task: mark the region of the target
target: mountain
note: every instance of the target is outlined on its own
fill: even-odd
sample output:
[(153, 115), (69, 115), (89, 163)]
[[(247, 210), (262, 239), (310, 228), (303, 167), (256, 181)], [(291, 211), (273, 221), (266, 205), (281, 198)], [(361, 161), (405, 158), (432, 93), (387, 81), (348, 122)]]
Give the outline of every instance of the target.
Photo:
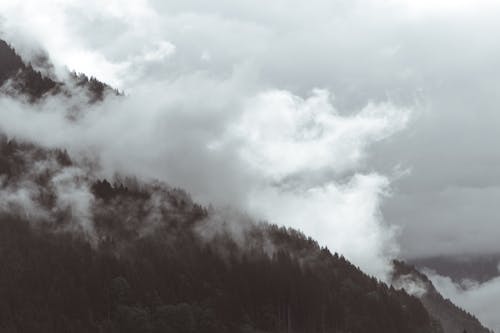
[(43, 75), (38, 71), (33, 68), (31, 64), (26, 64), (10, 45), (0, 39), (0, 86), (2, 86), (3, 92), (11, 95), (20, 94), (28, 98), (32, 103), (48, 95), (62, 94), (71, 95), (73, 91), (72, 87), (81, 88), (85, 93), (89, 103), (102, 101), (106, 94), (120, 94), (116, 90), (92, 77), (88, 78), (85, 74), (68, 73), (69, 80), (66, 82), (57, 82), (50, 78)]
[(445, 333), (459, 332), (478, 333), (488, 333), (492, 331), (482, 325), (477, 318), (455, 305), (449, 300), (440, 295), (426, 275), (420, 272), (413, 266), (407, 264), (401, 261), (393, 261), (394, 270), (392, 279), (395, 286), (404, 287), (408, 289), (413, 289), (418, 296), (424, 306), (427, 310), (434, 318), (438, 319), (442, 326)]
[(132, 179), (122, 179), (115, 182), (94, 178), (89, 170), (73, 162), (63, 150), (44, 150), (31, 144), (17, 142), (4, 137), (0, 142), (0, 170), (2, 203), (0, 217), (0, 323), (2, 332), (383, 332), (441, 332), (439, 324), (431, 318), (418, 299), (367, 276), (341, 256), (331, 253), (297, 231), (266, 224), (251, 223), (243, 226), (240, 234), (236, 235), (219, 223), (215, 212), (194, 203), (186, 193), (161, 183), (142, 183)]
[(417, 258), (407, 261), (420, 269), (429, 269), (443, 276), (448, 276), (456, 283), (461, 283), (465, 280), (471, 280), (483, 283), (499, 275), (499, 270), (500, 254), (495, 253), (495, 254), (448, 256), (442, 256), (419, 258)]
[[(439, 333), (450, 327), (450, 322), (470, 333), (479, 326), (461, 322), (465, 315), (450, 304), (440, 306), (439, 294), (428, 286), (429, 297), (414, 297), (404, 290), (387, 285), (365, 274), (340, 255), (319, 246), (317, 242), (296, 230), (255, 222), (238, 214), (199, 205), (184, 191), (160, 182), (143, 182), (130, 177), (116, 176), (112, 179), (99, 178), (99, 164), (84, 158), (72, 159), (65, 150), (44, 148), (0, 134), (0, 280), (0, 332), (148, 332), (204, 333), (215, 332), (275, 333), (372, 332)], [(98, 102), (115, 91), (105, 84), (82, 75), (71, 74), (68, 82), (59, 82), (43, 75), (24, 62), (6, 42), (0, 42), (0, 92), (36, 103), (47, 96), (72, 96), (84, 90), (89, 103)], [(410, 273), (426, 283), (423, 276), (401, 264), (396, 266), (395, 282)]]

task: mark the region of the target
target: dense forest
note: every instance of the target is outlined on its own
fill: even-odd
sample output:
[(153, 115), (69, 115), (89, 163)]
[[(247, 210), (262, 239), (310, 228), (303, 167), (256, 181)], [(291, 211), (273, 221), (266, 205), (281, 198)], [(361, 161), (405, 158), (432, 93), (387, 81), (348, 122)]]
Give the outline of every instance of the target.
[[(210, 222), (215, 212), (194, 203), (185, 192), (160, 183), (144, 184), (127, 178), (115, 183), (91, 178), (91, 172), (74, 164), (64, 151), (42, 149), (4, 138), (0, 142), (0, 170), (2, 182), (2, 210), (0, 222), (0, 321), (3, 332), (366, 332), (440, 332), (440, 325), (432, 319), (418, 299), (367, 276), (339, 255), (331, 253), (297, 231), (262, 223), (247, 224), (238, 236), (218, 224)], [(76, 202), (69, 202), (67, 196), (70, 188), (73, 192), (90, 193), (90, 216), (83, 218)]]

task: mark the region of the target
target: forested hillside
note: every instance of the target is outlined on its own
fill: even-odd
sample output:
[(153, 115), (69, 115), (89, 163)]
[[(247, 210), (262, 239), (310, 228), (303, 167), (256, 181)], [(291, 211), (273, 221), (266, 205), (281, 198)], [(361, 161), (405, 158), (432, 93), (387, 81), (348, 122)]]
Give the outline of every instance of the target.
[[(91, 168), (81, 167), (72, 162), (64, 151), (48, 151), (29, 144), (22, 144), (4, 137), (0, 144), (2, 192), (0, 246), (0, 323), (4, 332), (440, 332), (440, 326), (432, 320), (418, 299), (387, 286), (366, 275), (340, 256), (318, 246), (316, 242), (296, 231), (265, 224), (246, 224), (239, 235), (233, 234), (221, 224), (211, 221), (217, 214), (194, 203), (187, 194), (159, 183), (147, 184), (125, 179), (118, 183), (93, 178)], [(82, 209), (85, 200), (89, 204), (87, 213)]]
[(99, 81), (93, 77), (89, 78), (84, 74), (72, 72), (67, 74), (69, 78), (68, 82), (57, 82), (50, 78), (44, 76), (38, 71), (34, 70), (31, 64), (26, 64), (13, 48), (4, 41), (0, 39), (0, 84), (4, 93), (12, 95), (22, 94), (32, 102), (36, 101), (48, 94), (61, 94), (71, 95), (74, 91), (74, 87), (83, 89), (89, 102), (94, 102), (102, 100), (107, 93), (119, 94), (118, 92), (107, 85)]

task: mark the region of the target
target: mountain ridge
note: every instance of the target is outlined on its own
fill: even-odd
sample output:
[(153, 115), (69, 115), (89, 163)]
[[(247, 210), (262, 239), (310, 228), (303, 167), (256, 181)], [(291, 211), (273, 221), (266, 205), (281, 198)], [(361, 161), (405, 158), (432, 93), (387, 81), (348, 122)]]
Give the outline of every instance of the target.
[(71, 96), (72, 92), (71, 85), (83, 89), (87, 96), (87, 102), (93, 103), (104, 100), (106, 94), (112, 94), (119, 95), (120, 93), (115, 89), (93, 77), (87, 77), (84, 73), (69, 72), (69, 82), (58, 81), (41, 73), (41, 72), (33, 68), (31, 64), (24, 61), (8, 43), (0, 39), (0, 83), (5, 93), (12, 95), (19, 94), (26, 96), (30, 102), (35, 102), (41, 99), (45, 96), (52, 95), (63, 94)]
[(449, 299), (444, 298), (436, 289), (433, 284), (425, 274), (421, 272), (413, 266), (402, 261), (395, 260), (393, 263), (394, 270), (392, 276), (392, 284), (402, 287), (412, 287), (423, 289), (417, 293), (419, 298), (426, 309), (430, 313), (441, 322), (445, 333), (460, 332), (464, 330), (469, 333), (490, 333), (492, 331), (482, 325), (476, 317), (452, 303)]

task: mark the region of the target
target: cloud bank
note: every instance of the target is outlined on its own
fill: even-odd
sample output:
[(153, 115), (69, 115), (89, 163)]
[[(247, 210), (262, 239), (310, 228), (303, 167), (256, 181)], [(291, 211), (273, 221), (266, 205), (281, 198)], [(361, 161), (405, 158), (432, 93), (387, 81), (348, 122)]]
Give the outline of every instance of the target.
[[(110, 97), (105, 102), (84, 108), (77, 118), (69, 117), (74, 102), (60, 96), (50, 97), (35, 106), (6, 96), (0, 99), (1, 130), (11, 136), (39, 143), (46, 147), (66, 147), (73, 156), (97, 156), (103, 176), (111, 176), (115, 173), (138, 175), (146, 179), (156, 178), (188, 190), (200, 201), (220, 205), (232, 205), (259, 218), (283, 225), (299, 228), (332, 250), (342, 253), (369, 272), (381, 277), (388, 273), (387, 258), (396, 253), (395, 229), (384, 224), (379, 211), (380, 200), (387, 192), (390, 180), (376, 173), (359, 173), (355, 170), (362, 161), (367, 146), (404, 128), (410, 111), (399, 109), (388, 103), (370, 104), (353, 116), (340, 116), (326, 90), (314, 90), (305, 99), (282, 90), (267, 90), (250, 97), (240, 93), (226, 99), (227, 91), (233, 87), (234, 78), (213, 89), (214, 82), (207, 79), (207, 85), (201, 94), (211, 93), (212, 101), (201, 105), (196, 93), (182, 93), (184, 84), (179, 83), (158, 85), (160, 92), (150, 87), (126, 97)], [(81, 193), (72, 188), (62, 188), (67, 200), (72, 200), (72, 193)], [(54, 184), (64, 186), (64, 177), (60, 176)]]

